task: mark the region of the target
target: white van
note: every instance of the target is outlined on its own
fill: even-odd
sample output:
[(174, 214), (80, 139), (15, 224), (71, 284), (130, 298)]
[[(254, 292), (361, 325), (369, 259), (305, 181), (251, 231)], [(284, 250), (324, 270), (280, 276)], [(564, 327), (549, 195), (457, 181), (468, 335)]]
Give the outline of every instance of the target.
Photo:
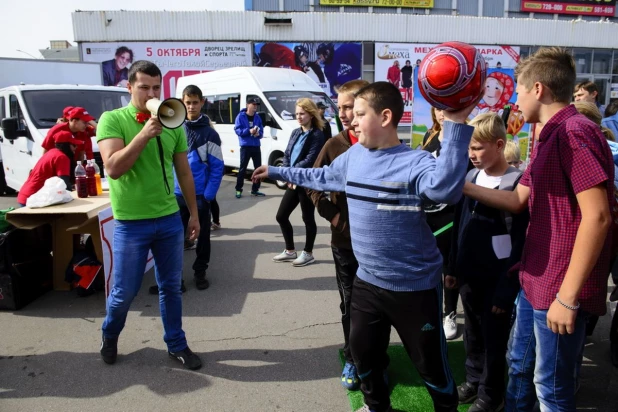
[[(258, 97), (261, 103), (258, 107), (258, 113), (264, 122), (264, 136), (261, 141), (262, 164), (276, 166), (281, 164), (291, 134), (299, 125), (295, 118), (295, 104), (298, 99), (306, 97), (325, 104), (328, 108), (325, 114), (327, 118), (334, 118), (337, 109), (333, 102), (311, 78), (301, 71), (279, 68), (257, 67), (237, 67), (182, 77), (178, 81), (176, 87), (176, 97), (181, 99), (184, 88), (189, 85), (198, 86), (207, 100), (203, 110), (215, 124), (215, 128), (221, 137), (223, 158), (226, 168), (236, 168), (240, 167), (240, 151), (239, 140), (234, 130), (235, 119), (242, 108), (246, 107), (246, 99)], [(336, 123), (330, 120), (333, 135), (338, 133)], [(285, 188), (285, 182), (277, 182), (277, 187)]]
[[(126, 106), (130, 100), (130, 96), (126, 88), (98, 86), (72, 85), (20, 85), (0, 89), (0, 147), (7, 186), (18, 191), (25, 182), (30, 172), (43, 153), (42, 143), (49, 129), (55, 125), (58, 118), (62, 116), (63, 109), (68, 106), (84, 107), (97, 121), (103, 112)], [(93, 150), (99, 167), (103, 172), (103, 166), (96, 142), (93, 137)]]

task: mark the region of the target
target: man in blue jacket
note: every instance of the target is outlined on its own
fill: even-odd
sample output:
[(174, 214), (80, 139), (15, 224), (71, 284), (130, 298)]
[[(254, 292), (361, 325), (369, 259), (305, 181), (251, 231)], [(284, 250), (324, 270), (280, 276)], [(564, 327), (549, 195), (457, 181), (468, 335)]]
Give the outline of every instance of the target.
[[(209, 282), (206, 278), (210, 257), (210, 202), (214, 199), (222, 181), (224, 169), (224, 163), (222, 158), (221, 143), (219, 135), (211, 125), (208, 117), (201, 113), (205, 100), (199, 87), (190, 84), (183, 91), (182, 99), (187, 109), (187, 120), (184, 125), (187, 138), (188, 150), (187, 154), (194, 181), (197, 200), (199, 221), (203, 228), (197, 240), (196, 257), (192, 267), (197, 290), (203, 290), (209, 288)], [(175, 192), (183, 224), (186, 229), (189, 218), (189, 210), (183, 197), (175, 174)], [(185, 249), (193, 248), (193, 244), (186, 239)], [(150, 292), (158, 293), (157, 286), (151, 286)], [(182, 289), (185, 290), (183, 281)]]
[[(240, 166), (237, 178), (236, 191), (235, 198), (240, 198), (242, 194), (245, 175), (249, 160), (252, 160), (254, 169), (258, 167), (262, 164), (260, 147), (261, 143), (260, 140), (263, 136), (263, 125), (260, 117), (257, 113), (257, 107), (260, 102), (258, 98), (248, 98), (246, 108), (241, 110), (235, 121), (235, 131), (239, 138), (240, 152)], [(260, 182), (252, 184), (251, 196), (265, 196), (263, 192), (259, 192)]]

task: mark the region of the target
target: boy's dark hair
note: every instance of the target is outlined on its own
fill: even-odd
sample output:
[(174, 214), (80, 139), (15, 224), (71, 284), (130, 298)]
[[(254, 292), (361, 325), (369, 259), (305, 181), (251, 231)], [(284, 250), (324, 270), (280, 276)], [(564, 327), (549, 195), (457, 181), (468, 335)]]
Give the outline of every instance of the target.
[(132, 50), (125, 46), (120, 46), (122, 47), (117, 48), (115, 54), (116, 57), (121, 55), (125, 53), (129, 53), (130, 55), (130, 61), (132, 62), (134, 57), (133, 52)]
[(576, 72), (575, 63), (572, 55), (567, 49), (556, 47), (543, 47), (533, 54), (519, 62), (515, 70), (515, 76), (518, 82), (524, 86), (526, 90), (530, 90), (537, 81), (549, 89), (555, 102), (570, 103), (576, 78)]
[(145, 60), (138, 60), (132, 64), (128, 74), (128, 79), (129, 83), (133, 85), (137, 79), (137, 73), (142, 73), (152, 77), (159, 77), (159, 79), (162, 79), (162, 74), (160, 70), (157, 65), (149, 61)]
[(378, 114), (382, 112), (383, 110), (388, 109), (392, 112), (392, 122), (394, 127), (397, 127), (399, 122), (403, 116), (404, 108), (403, 100), (400, 91), (391, 83), (383, 81), (379, 81), (368, 85), (364, 87), (355, 93), (354, 97), (366, 100), (371, 108)]
[(588, 93), (592, 94), (594, 92), (598, 93), (597, 94), (597, 98), (599, 91), (597, 85), (593, 82), (589, 81), (585, 81), (577, 84), (574, 89), (574, 93), (576, 93), (581, 89), (585, 89)]
[(604, 117), (611, 117), (618, 113), (618, 100), (613, 100), (606, 108), (604, 115)]
[(198, 86), (194, 85), (189, 85), (187, 86), (186, 86), (182, 93), (182, 96), (196, 96), (201, 100), (203, 99), (203, 95), (201, 90)]

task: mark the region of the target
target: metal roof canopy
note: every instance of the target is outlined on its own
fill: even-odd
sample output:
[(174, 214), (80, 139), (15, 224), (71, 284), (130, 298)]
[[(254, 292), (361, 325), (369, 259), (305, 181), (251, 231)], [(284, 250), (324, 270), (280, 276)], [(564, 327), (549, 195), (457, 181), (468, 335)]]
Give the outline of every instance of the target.
[[(497, 18), (465, 16), (356, 13), (310, 13), (286, 12), (274, 13), (247, 11), (77, 11), (72, 14), (75, 42), (162, 41), (353, 41), (419, 43), (433, 43), (447, 41), (461, 41), (473, 44), (541, 45), (548, 46), (611, 48), (617, 47), (618, 24), (606, 21), (556, 20), (521, 18)], [(266, 19), (291, 19), (292, 25), (265, 25)]]

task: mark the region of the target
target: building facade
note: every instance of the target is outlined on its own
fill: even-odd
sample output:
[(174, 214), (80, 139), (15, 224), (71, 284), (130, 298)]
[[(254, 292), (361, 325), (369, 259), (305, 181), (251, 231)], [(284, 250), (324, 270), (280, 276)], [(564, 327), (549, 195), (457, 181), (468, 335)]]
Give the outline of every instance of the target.
[[(184, 63), (169, 59), (161, 63), (175, 68), (178, 75), (256, 62), (256, 45), (271, 42), (288, 44), (291, 50), (299, 43), (311, 50), (313, 43), (361, 43), (362, 77), (370, 81), (381, 80), (376, 73), (376, 44), (436, 44), (446, 41), (457, 40), (476, 45), (505, 46), (517, 49), (520, 56), (525, 56), (542, 46), (562, 46), (572, 50), (577, 66), (579, 80), (593, 80), (600, 89), (600, 101), (605, 104), (618, 96), (618, 22), (615, 0), (565, 0), (561, 2), (512, 0), (245, 0), (245, 11), (229, 12), (207, 11), (183, 12), (129, 11), (83, 11), (73, 13), (74, 36), (78, 43), (81, 61), (97, 61), (94, 54), (107, 44), (106, 54), (113, 54), (121, 43), (142, 45), (144, 52), (137, 58), (168, 57), (164, 53), (190, 53), (190, 48), (203, 50), (199, 57), (205, 59), (206, 49), (214, 49), (210, 54), (218, 59), (217, 67), (207, 68), (208, 62), (186, 61), (197, 56), (175, 56), (190, 66), (179, 69)], [(155, 48), (162, 56), (149, 56), (147, 42), (164, 46)], [(419, 7), (384, 7), (384, 5), (399, 5), (423, 5)], [(228, 47), (237, 48), (235, 53), (227, 53)], [(219, 55), (215, 56), (217, 47), (224, 47)], [(528, 12), (530, 8), (544, 12)], [(197, 43), (210, 44), (201, 48)], [(226, 64), (226, 52), (230, 59)]]

